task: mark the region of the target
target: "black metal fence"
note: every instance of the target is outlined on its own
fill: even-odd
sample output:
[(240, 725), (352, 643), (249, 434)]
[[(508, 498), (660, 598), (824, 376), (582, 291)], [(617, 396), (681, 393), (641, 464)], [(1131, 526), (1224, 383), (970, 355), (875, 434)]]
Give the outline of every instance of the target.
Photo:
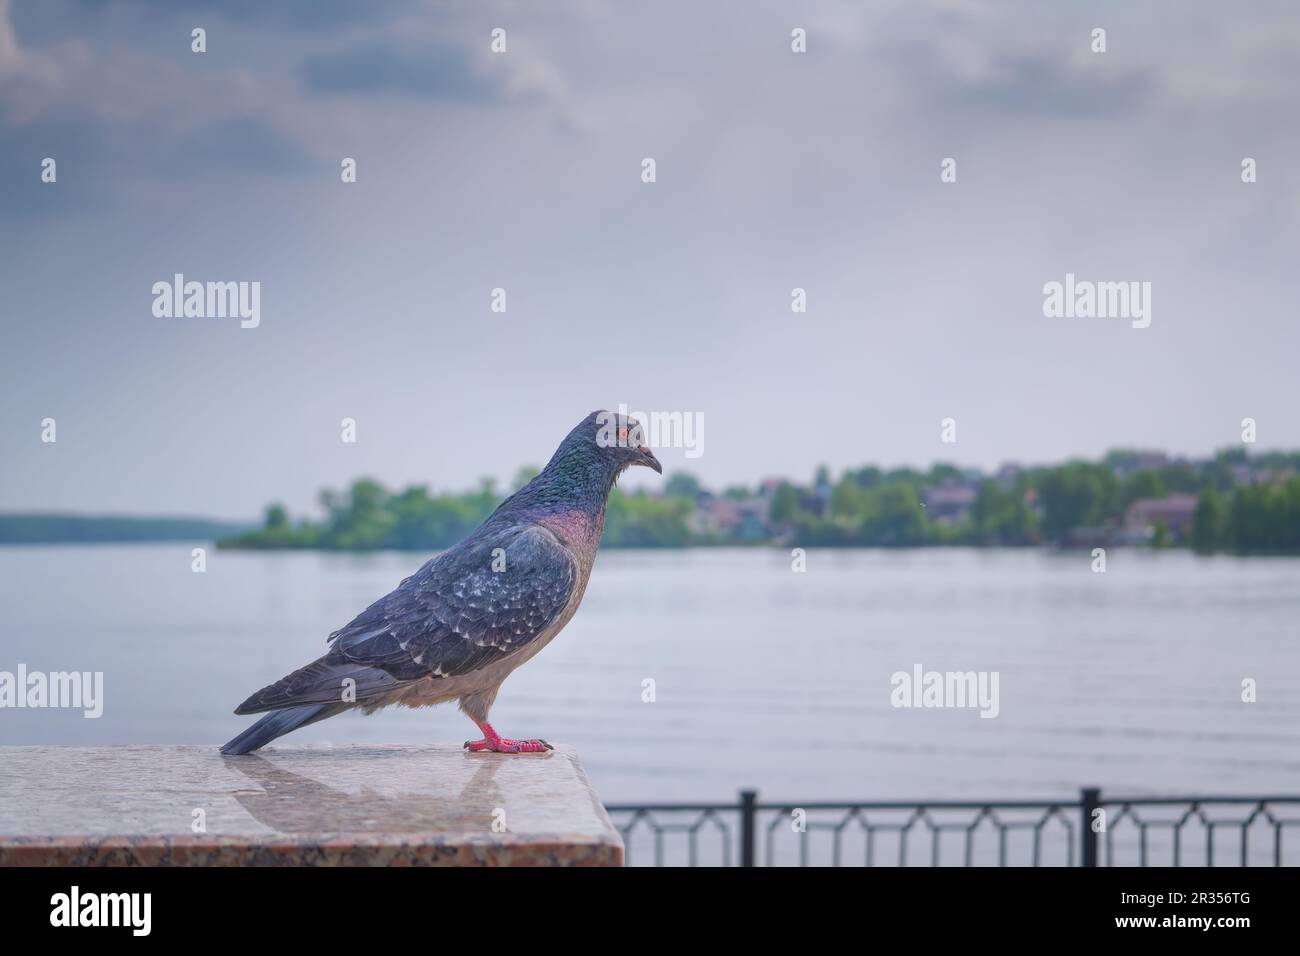
[(925, 865), (1131, 866), (1300, 865), (1300, 838), (1285, 839), (1288, 828), (1300, 828), (1300, 796), (1105, 797), (1098, 788), (1084, 788), (1076, 800), (776, 803), (760, 801), (755, 790), (742, 790), (735, 804), (610, 805), (607, 809), (624, 838), (627, 865), (768, 865), (894, 866)]

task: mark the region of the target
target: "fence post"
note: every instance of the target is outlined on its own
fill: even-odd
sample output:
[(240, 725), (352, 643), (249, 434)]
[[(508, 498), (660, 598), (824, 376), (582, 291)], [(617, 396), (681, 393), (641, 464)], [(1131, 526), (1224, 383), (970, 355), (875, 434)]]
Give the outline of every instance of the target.
[(1083, 788), (1081, 792), (1081, 867), (1098, 867), (1098, 833), (1093, 828), (1093, 820), (1095, 811), (1101, 808), (1101, 792), (1099, 788)]
[(756, 815), (757, 792), (753, 790), (740, 790), (740, 867), (755, 867)]

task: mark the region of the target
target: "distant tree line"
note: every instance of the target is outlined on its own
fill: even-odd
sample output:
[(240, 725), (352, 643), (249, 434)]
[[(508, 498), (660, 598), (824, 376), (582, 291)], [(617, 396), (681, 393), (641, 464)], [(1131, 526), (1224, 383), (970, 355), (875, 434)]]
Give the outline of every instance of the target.
[(125, 543), (159, 541), (206, 541), (235, 533), (246, 528), (248, 524), (214, 521), (210, 519), (175, 517), (94, 516), (51, 513), (18, 513), (0, 515), (0, 544), (73, 543)]
[(1225, 498), (1212, 488), (1204, 491), (1197, 503), (1191, 546), (1200, 552), (1231, 551), (1242, 553), (1300, 553), (1300, 477), (1292, 477), (1281, 483), (1238, 488)]
[[(932, 545), (1023, 546), (1067, 543), (1078, 529), (1118, 528), (1132, 502), (1178, 493), (1198, 496), (1188, 544), (1201, 552), (1300, 553), (1300, 453), (1271, 453), (1248, 457), (1233, 448), (1201, 462), (1176, 461), (1149, 468), (1126, 467), (1136, 453), (1116, 450), (1100, 462), (1072, 461), (1059, 465), (1010, 469), (993, 476), (943, 463), (927, 469), (865, 467), (848, 470), (835, 482), (822, 467), (807, 486), (789, 482), (755, 488), (734, 485), (715, 495), (687, 473), (670, 476), (661, 494), (613, 490), (607, 511), (604, 544), (614, 547), (679, 547), (691, 545), (777, 542), (811, 546), (911, 547)], [(361, 479), (344, 492), (326, 491), (319, 496), (324, 518), (292, 520), (282, 505), (268, 507), (262, 528), (222, 538), (221, 546), (243, 548), (379, 549), (436, 550), (458, 542), (490, 514), (503, 498), (489, 479), (466, 493), (434, 493), (422, 484), (392, 492), (372, 479)], [(762, 519), (759, 537), (696, 520), (719, 509), (719, 502), (748, 506)], [(935, 489), (969, 488), (969, 503), (955, 515), (935, 516), (925, 503)], [(1152, 546), (1172, 544), (1167, 527), (1157, 527)], [(530, 479), (537, 470), (522, 468), (514, 487)]]
[[(1115, 451), (1101, 462), (1072, 461), (1060, 465), (1023, 468), (1001, 477), (975, 475), (941, 463), (924, 472), (903, 468), (885, 472), (874, 466), (846, 472), (829, 490), (824, 506), (806, 489), (783, 483), (773, 496), (772, 519), (775, 529), (791, 540), (810, 545), (881, 546), (963, 545), (980, 546), (1013, 546), (1066, 543), (1078, 529), (1120, 528), (1129, 506), (1140, 499), (1162, 499), (1174, 493), (1198, 496), (1188, 543), (1200, 552), (1299, 553), (1300, 541), (1300, 453), (1270, 453), (1248, 459), (1242, 450), (1230, 449), (1204, 462), (1176, 462), (1122, 474), (1116, 465), (1133, 454)], [(935, 520), (923, 505), (929, 491), (952, 486), (972, 487), (975, 496), (968, 511), (955, 521)], [(1152, 545), (1169, 544), (1168, 529), (1157, 526)], [(1247, 469), (1247, 483), (1242, 483), (1242, 468)]]

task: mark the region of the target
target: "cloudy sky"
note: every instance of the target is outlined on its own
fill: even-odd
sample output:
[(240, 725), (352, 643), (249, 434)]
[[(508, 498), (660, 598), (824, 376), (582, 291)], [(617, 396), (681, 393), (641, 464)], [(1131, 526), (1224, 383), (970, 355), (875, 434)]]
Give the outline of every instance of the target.
[[(0, 508), (254, 516), (272, 498), (308, 509), (318, 489), (364, 475), (454, 489), (546, 459), (564, 433), (594, 407), (703, 414), (705, 455), (691, 462), (670, 448), (660, 457), (715, 484), (870, 463), (1046, 461), (1131, 445), (1199, 455), (1239, 441), (1242, 417), (1257, 419), (1260, 447), (1300, 447), (1297, 375), (1300, 194), (1300, 9), (1292, 3), (1094, 2), (716, 3), (86, 2), (0, 0), (0, 462)], [(1151, 282), (1151, 323), (1043, 317), (1043, 286), (1070, 271), (1084, 279)], [(154, 318), (151, 287), (180, 271), (190, 279), (260, 281), (262, 321)], [(939, 442), (943, 417), (958, 420), (957, 445)], [(358, 183), (341, 183), (341, 158), (357, 159)], [(343, 417), (358, 421), (357, 444), (339, 440)], [(792, 28), (807, 30), (807, 54), (790, 52)], [(57, 183), (40, 182), (42, 158), (57, 159)], [(792, 288), (807, 289), (808, 312), (791, 313)], [(507, 289), (507, 313), (489, 310), (492, 288)], [(1258, 161), (1258, 183), (1241, 182), (1242, 158)], [(957, 183), (939, 181), (944, 157), (957, 159)], [(39, 441), (45, 417), (57, 420), (57, 444)], [(207, 29), (207, 53), (190, 52), (195, 26)], [(641, 182), (642, 158), (657, 160), (657, 183)], [(489, 51), (495, 27), (506, 29), (507, 53)], [(1090, 52), (1095, 27), (1106, 29), (1107, 52)]]

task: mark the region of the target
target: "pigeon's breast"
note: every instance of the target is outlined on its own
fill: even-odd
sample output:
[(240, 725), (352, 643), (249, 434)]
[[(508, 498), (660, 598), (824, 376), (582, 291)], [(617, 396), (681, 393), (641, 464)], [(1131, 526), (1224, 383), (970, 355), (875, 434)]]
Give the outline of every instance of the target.
[(571, 597), (556, 619), (540, 634), (521, 649), (472, 672), (442, 683), (432, 681), (417, 693), (422, 702), (434, 702), (447, 699), (452, 695), (459, 696), (495, 690), (513, 671), (539, 653), (570, 621), (579, 607), (589, 579), (590, 563), (581, 570)]
[(535, 519), (538, 524), (555, 534), (574, 555), (579, 563), (584, 587), (586, 575), (590, 572), (601, 537), (605, 514), (603, 509), (596, 515), (580, 508), (548, 513)]
[(463, 693), (496, 687), (515, 669), (540, 652), (572, 619), (583, 599), (603, 527), (604, 512), (596, 516), (579, 510), (552, 513), (535, 519), (535, 523), (554, 533), (574, 556), (577, 574), (572, 593), (563, 609), (544, 631), (520, 650), (458, 680), (458, 689)]

